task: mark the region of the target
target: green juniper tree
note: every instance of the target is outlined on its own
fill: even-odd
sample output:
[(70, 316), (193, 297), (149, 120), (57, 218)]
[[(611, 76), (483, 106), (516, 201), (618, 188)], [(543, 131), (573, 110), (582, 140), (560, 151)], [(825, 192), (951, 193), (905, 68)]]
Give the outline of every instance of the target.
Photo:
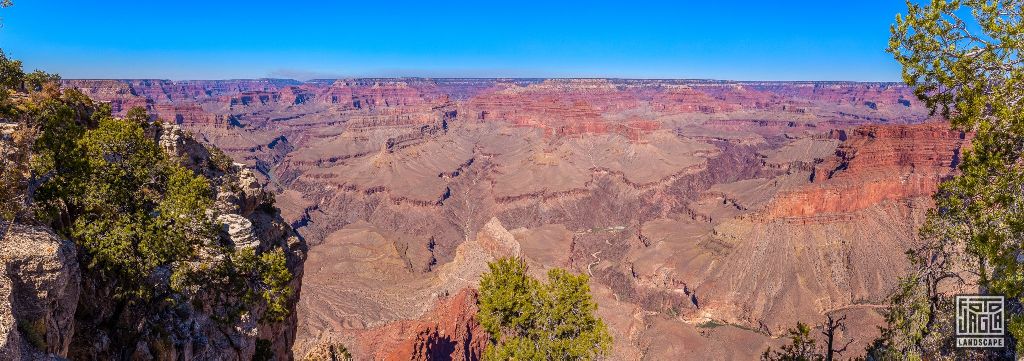
[(797, 322), (796, 327), (788, 330), (785, 336), (791, 342), (780, 347), (780, 350), (773, 350), (770, 346), (762, 354), (761, 361), (831, 361), (843, 355), (852, 343), (854, 339), (848, 339), (843, 345), (837, 338), (837, 330), (846, 330), (846, 315), (840, 316), (826, 315), (826, 322), (820, 326), (824, 343), (819, 347), (818, 342), (811, 334), (812, 327), (802, 322)]
[(612, 340), (603, 321), (593, 315), (598, 306), (592, 300), (586, 274), (576, 275), (560, 269), (549, 270), (547, 283), (542, 283), (527, 274), (527, 267), (523, 259), (503, 258), (489, 264), (490, 271), (481, 277), (478, 319), (491, 338), (491, 343), (485, 352), (484, 359), (494, 360), (588, 360), (608, 355)]
[(970, 357), (1004, 357), (998, 352), (968, 351), (954, 348), (952, 295), (959, 292), (1004, 295), (1008, 301), (1009, 330), (1014, 340), (1024, 338), (1024, 319), (1019, 306), (1024, 293), (1024, 265), (1019, 260), (1024, 251), (1024, 164), (1021, 157), (1024, 152), (1024, 72), (1021, 55), (1024, 44), (1024, 0), (935, 0), (922, 5), (909, 2), (907, 14), (896, 18), (888, 49), (903, 66), (903, 79), (932, 110), (948, 119), (953, 127), (973, 136), (970, 148), (964, 149), (958, 163), (959, 173), (952, 179), (943, 183), (935, 196), (936, 207), (929, 213), (921, 234), (922, 242), (908, 253), (916, 269), (901, 284), (894, 296), (882, 337), (869, 351), (869, 359), (948, 359)]
[(824, 360), (824, 356), (820, 355), (815, 339), (810, 335), (811, 330), (810, 326), (799, 321), (795, 328), (789, 329), (786, 334), (786, 338), (790, 339), (790, 343), (782, 346), (780, 350), (772, 350), (770, 347), (763, 352), (761, 359), (764, 361), (819, 361)]

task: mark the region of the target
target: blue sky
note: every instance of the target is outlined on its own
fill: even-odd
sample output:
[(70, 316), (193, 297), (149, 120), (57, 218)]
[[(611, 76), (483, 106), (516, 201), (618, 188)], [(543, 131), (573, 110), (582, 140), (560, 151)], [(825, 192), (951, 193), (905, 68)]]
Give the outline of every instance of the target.
[(131, 78), (210, 79), (276, 77), (290, 78), (396, 76), (452, 77), (578, 77), (699, 78), (745, 80), (824, 80), (899, 81), (899, 66), (884, 50), (895, 14), (906, 10), (904, 0), (812, 1), (629, 1), (607, 2), (505, 1), (242, 1), (149, 1), (15, 0), (15, 6), (1, 10), (0, 47), (11, 56), (23, 60), (26, 66), (59, 73), (66, 78)]

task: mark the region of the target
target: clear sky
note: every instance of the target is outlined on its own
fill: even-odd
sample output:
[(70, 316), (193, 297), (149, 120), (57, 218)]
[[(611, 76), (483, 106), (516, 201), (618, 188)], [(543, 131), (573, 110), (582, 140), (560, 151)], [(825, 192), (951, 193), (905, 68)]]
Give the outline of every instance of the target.
[(898, 81), (899, 65), (884, 51), (895, 14), (906, 11), (904, 0), (798, 1), (661, 1), (572, 2), (544, 1), (322, 1), (124, 0), (102, 1), (64, 0), (14, 0), (15, 6), (1, 10), (0, 46), (9, 56), (22, 60), (26, 66), (59, 73), (66, 78), (125, 78), (214, 79), (276, 77), (302, 79), (328, 77), (414, 76), (433, 77), (568, 77), (695, 78), (743, 80), (825, 80)]

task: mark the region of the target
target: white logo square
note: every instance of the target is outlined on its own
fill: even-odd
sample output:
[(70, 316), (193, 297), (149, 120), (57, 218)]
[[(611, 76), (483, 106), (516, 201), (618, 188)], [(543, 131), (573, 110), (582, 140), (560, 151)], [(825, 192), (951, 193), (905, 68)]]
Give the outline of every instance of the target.
[(1005, 333), (1005, 301), (1003, 296), (960, 295), (955, 297), (956, 313), (956, 325), (957, 347), (1003, 347), (1003, 337)]

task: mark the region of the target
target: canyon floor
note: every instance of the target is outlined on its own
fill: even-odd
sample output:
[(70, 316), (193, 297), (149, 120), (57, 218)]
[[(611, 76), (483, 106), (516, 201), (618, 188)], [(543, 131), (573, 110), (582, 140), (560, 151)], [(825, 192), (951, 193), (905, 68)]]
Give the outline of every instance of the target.
[(817, 326), (829, 315), (847, 315), (848, 324), (839, 337), (856, 353), (875, 338), (886, 298), (908, 266), (904, 251), (912, 245), (938, 183), (952, 174), (966, 137), (935, 120), (903, 84), (878, 83), (591, 79), (363, 79), (298, 81), (267, 79), (212, 81), (118, 80), (66, 80), (64, 84), (110, 104), (117, 114), (140, 105), (260, 171), (284, 216), (310, 244), (299, 301), (296, 358), (341, 343), (359, 359), (468, 358), (484, 344), (474, 319), (476, 285), (489, 260), (508, 255), (522, 256), (538, 276), (554, 266), (588, 274), (598, 310), (614, 337), (613, 360), (754, 359), (799, 320)]

